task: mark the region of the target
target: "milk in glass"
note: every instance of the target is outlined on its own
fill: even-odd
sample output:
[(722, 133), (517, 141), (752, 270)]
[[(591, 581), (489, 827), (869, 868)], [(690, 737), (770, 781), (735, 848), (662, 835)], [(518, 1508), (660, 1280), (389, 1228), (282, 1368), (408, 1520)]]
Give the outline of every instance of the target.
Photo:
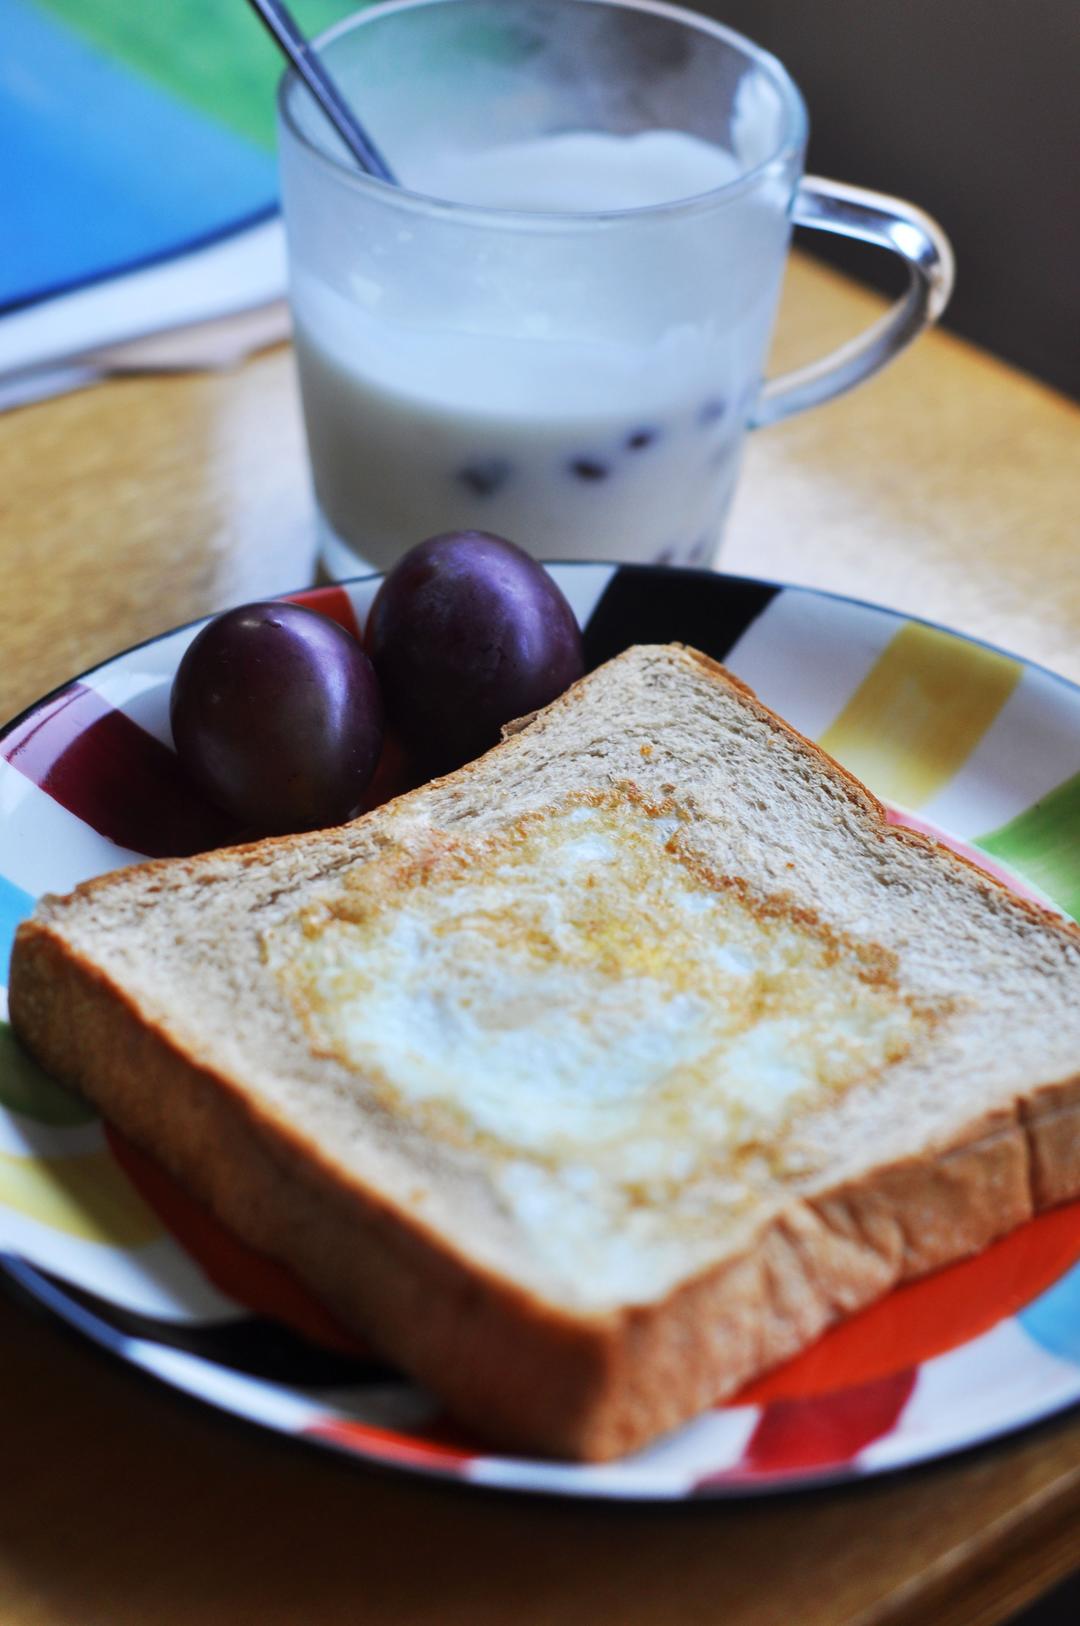
[[(397, 155), (404, 187), (437, 203), (400, 213), (389, 229), (339, 244), (333, 278), (294, 263), (292, 295), (305, 422), (327, 558), (337, 569), (353, 555), (384, 569), (415, 541), (444, 530), (475, 527), (507, 536), (538, 556), (706, 562), (715, 547), (735, 480), (739, 449), (776, 300), (776, 244), (788, 227), (772, 201), (753, 194), (741, 207), (737, 257), (730, 254), (731, 214), (710, 209), (708, 197), (746, 171), (730, 151), (688, 133), (660, 129), (628, 134), (570, 131), (467, 150)], [(439, 255), (425, 255), (424, 207), (445, 211), (449, 223)], [(668, 206), (687, 199), (680, 231), (672, 232)], [(494, 233), (477, 210), (508, 211)], [(626, 232), (627, 211), (638, 211), (634, 233)]]

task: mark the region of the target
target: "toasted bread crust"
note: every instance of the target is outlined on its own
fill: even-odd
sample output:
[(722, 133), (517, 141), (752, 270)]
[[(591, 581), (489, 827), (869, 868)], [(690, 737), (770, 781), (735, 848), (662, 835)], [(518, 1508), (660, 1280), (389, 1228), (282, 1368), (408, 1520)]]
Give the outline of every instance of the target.
[(443, 1396), (458, 1417), (507, 1447), (576, 1459), (605, 1460), (634, 1449), (720, 1400), (808, 1344), (836, 1320), (870, 1303), (898, 1284), (978, 1251), (1046, 1206), (1080, 1189), (1080, 1080), (1058, 1088), (1052, 1111), (982, 1120), (959, 1142), (875, 1171), (866, 1179), (783, 1209), (765, 1224), (752, 1247), (682, 1285), (660, 1302), (588, 1319), (566, 1315), (458, 1258), (402, 1210), (318, 1163), (288, 1127), (257, 1111), (226, 1077), (200, 1064), (144, 1020), (122, 992), (46, 927), (32, 921), (21, 925), (10, 991), (12, 1016), (25, 1043), (54, 1075), (87, 1094), (127, 1136), (159, 1159), (238, 1236), (293, 1269), (342, 1321)]

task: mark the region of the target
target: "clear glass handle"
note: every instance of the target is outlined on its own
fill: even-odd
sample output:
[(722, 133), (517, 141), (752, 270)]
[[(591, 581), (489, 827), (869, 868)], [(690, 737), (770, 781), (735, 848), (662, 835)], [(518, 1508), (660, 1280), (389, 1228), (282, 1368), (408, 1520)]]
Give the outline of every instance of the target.
[(793, 206), (793, 224), (853, 238), (890, 250), (905, 262), (910, 280), (906, 293), (869, 329), (817, 361), (765, 382), (749, 421), (754, 428), (773, 423), (828, 400), (854, 387), (889, 362), (926, 326), (937, 319), (946, 306), (954, 281), (954, 260), (948, 239), (934, 220), (916, 207), (892, 196), (809, 175), (801, 181)]

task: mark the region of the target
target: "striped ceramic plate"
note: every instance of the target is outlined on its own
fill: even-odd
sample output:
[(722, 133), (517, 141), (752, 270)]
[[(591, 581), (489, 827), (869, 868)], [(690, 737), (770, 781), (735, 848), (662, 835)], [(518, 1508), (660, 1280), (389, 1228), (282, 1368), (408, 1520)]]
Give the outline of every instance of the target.
[[(286, 1275), (227, 1236), (156, 1168), (32, 1066), (0, 1025), (0, 1249), (9, 1279), (127, 1361), (238, 1416), (381, 1463), (509, 1488), (624, 1499), (742, 1494), (894, 1469), (978, 1443), (1080, 1402), (1080, 1203), (1045, 1215), (976, 1259), (897, 1292), (746, 1392), (633, 1458), (601, 1467), (564, 1466), (493, 1454), (443, 1418), (436, 1402), (340, 1333)], [(686, 571), (579, 565), (551, 567), (584, 625), (591, 664), (636, 641), (684, 640), (726, 661), (763, 699), (856, 772), (906, 821), (933, 828), (961, 850), (1074, 916), (1080, 912), (1080, 690), (1044, 671), (935, 627), (820, 593)], [(187, 627), (118, 657), (35, 705), (0, 736), (0, 965), (6, 965), (12, 930), (37, 896), (148, 855), (187, 853), (227, 840), (232, 832), (186, 781), (170, 748), (167, 714), (170, 679), (197, 627)], [(369, 579), (295, 596), (357, 629), (378, 583)]]

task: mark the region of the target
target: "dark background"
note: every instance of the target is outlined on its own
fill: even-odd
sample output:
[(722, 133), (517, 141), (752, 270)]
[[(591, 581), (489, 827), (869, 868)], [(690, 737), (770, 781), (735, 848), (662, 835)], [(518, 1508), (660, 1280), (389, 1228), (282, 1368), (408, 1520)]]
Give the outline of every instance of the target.
[[(809, 171), (906, 196), (938, 218), (954, 244), (959, 276), (945, 324), (1060, 389), (1080, 398), (1080, 0), (687, 0), (779, 55), (804, 94), (810, 113)], [(896, 271), (875, 251), (801, 232), (801, 245), (890, 292), (897, 291)]]

